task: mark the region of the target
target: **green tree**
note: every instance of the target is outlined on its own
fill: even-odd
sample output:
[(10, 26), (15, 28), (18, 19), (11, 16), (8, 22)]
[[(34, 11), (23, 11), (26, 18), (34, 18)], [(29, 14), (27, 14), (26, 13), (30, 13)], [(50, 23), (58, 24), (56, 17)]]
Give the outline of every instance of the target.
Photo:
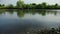
[(56, 5), (53, 7), (58, 8), (58, 4), (54, 4)]
[(15, 7), (11, 4), (6, 7), (7, 8), (13, 8)]
[(42, 5), (42, 8), (46, 8), (47, 6), (48, 5), (44, 2), (40, 5)]
[(2, 6), (5, 6), (3, 3)]
[(17, 6), (16, 4), (17, 8), (23, 8), (24, 2), (20, 0), (18, 1), (17, 2)]
[(35, 9), (36, 8), (36, 4), (34, 3), (32, 3), (31, 6), (31, 8)]
[(1, 3), (0, 6), (1, 8)]
[(41, 9), (43, 7), (41, 6), (43, 5), (40, 4), (36, 5), (37, 10), (38, 9)]

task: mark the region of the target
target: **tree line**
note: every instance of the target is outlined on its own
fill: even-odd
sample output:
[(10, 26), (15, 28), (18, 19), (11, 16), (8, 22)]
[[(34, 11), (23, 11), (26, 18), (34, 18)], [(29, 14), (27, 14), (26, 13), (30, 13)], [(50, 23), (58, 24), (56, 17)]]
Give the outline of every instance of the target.
[(31, 4), (26, 4), (22, 1), (17, 1), (16, 6), (12, 5), (12, 4), (5, 6), (4, 4), (0, 4), (0, 8), (4, 8), (13, 9), (13, 8), (20, 9), (60, 9), (60, 5), (57, 4), (57, 3), (53, 5), (46, 5), (48, 4), (44, 2), (40, 4), (33, 3)]

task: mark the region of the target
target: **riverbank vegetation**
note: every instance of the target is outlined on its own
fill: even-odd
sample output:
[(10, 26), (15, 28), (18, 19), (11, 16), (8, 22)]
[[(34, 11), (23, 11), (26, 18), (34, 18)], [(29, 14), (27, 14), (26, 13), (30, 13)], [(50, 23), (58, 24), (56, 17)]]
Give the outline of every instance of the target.
[(40, 4), (33, 3), (31, 4), (25, 4), (23, 1), (19, 0), (18, 2), (17, 0), (16, 6), (15, 6), (11, 4), (8, 5), (0, 4), (0, 9), (5, 9), (3, 8), (8, 9), (60, 9), (60, 5), (57, 4), (57, 3), (53, 5), (50, 5), (44, 2)]

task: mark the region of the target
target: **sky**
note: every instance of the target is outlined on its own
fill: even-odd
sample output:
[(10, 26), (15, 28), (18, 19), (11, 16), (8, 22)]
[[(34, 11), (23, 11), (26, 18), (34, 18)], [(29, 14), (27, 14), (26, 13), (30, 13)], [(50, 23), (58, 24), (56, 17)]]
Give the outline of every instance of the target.
[[(55, 4), (56, 3), (60, 5), (60, 0), (22, 0), (25, 2), (23, 3), (29, 4), (30, 3), (34, 3), (38, 4), (44, 2), (46, 2), (48, 4)], [(0, 3), (3, 4), (7, 5), (10, 4), (16, 5), (16, 2), (19, 0), (0, 0)]]

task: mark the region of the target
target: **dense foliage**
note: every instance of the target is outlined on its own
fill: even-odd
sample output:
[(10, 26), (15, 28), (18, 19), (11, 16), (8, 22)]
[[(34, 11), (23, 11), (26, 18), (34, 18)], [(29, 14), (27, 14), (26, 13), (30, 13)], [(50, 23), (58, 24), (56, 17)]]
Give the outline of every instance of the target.
[(10, 8), (11, 9), (16, 8), (20, 9), (18, 8), (23, 9), (60, 9), (60, 5), (57, 4), (53, 5), (48, 5), (44, 2), (40, 4), (36, 4), (34, 3), (30, 4), (26, 4), (22, 1), (18, 0), (20, 1), (17, 1), (16, 6), (14, 6), (11, 4), (7, 6), (6, 6), (3, 4), (4, 5), (0, 4), (0, 8)]

